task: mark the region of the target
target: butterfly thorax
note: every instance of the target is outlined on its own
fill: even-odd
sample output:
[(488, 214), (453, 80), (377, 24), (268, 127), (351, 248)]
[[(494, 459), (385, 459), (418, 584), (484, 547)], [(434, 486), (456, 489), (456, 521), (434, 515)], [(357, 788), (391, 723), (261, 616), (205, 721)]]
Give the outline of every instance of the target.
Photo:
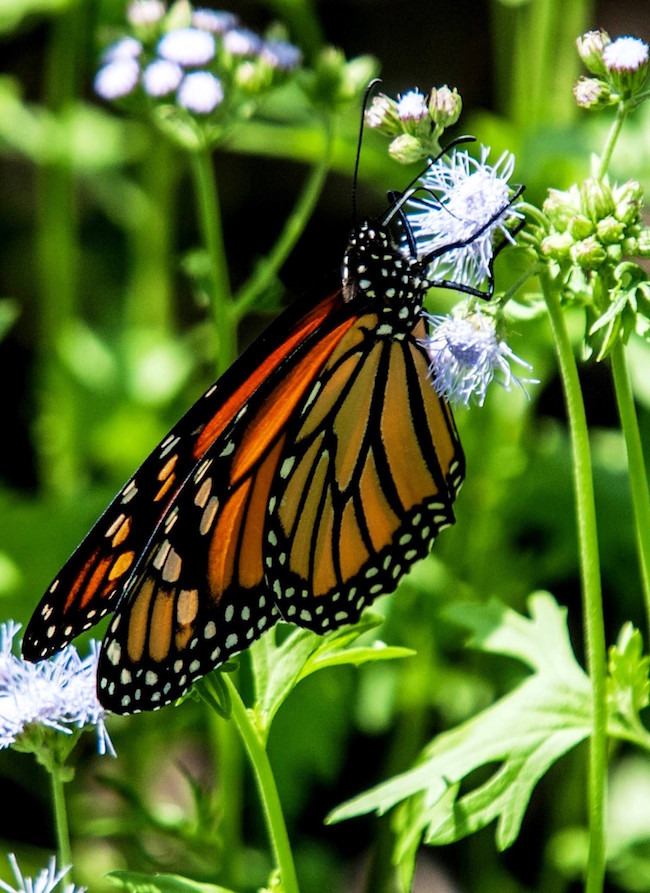
[(387, 334), (395, 335), (400, 332), (409, 332), (417, 322), (421, 314), (424, 297), (429, 286), (419, 260), (403, 253), (399, 250), (388, 232), (370, 221), (364, 221), (359, 228), (352, 233), (342, 262), (342, 286), (344, 299), (347, 303), (364, 301), (368, 308), (381, 314), (382, 327)]

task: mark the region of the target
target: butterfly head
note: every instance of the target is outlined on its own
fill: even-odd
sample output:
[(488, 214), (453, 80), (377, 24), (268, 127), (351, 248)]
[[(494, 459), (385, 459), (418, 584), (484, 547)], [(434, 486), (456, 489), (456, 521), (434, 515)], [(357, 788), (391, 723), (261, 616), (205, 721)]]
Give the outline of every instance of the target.
[(351, 234), (342, 264), (342, 281), (343, 297), (346, 302), (364, 302), (367, 306), (389, 317), (396, 316), (400, 321), (400, 328), (411, 328), (419, 317), (426, 292), (429, 286), (420, 261), (402, 252), (396, 245), (389, 232), (372, 221), (366, 220)]

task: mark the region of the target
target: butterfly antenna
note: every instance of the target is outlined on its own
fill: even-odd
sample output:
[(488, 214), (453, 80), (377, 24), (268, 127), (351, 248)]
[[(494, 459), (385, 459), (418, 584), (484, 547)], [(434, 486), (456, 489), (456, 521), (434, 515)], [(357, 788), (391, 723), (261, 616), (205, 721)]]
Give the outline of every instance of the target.
[(358, 223), (357, 210), (357, 195), (358, 175), (360, 160), (360, 155), (363, 137), (365, 115), (371, 93), (376, 86), (381, 83), (381, 78), (374, 78), (368, 84), (364, 93), (362, 104), (362, 109), (359, 132), (357, 145), (352, 188), (352, 207), (354, 227), (356, 228)]

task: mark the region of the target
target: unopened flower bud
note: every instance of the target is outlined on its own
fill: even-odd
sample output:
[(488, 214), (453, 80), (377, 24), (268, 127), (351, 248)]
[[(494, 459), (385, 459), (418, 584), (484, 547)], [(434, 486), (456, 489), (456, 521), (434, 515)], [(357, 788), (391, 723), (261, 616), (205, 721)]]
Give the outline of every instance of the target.
[(404, 133), (394, 138), (389, 146), (389, 153), (392, 158), (401, 163), (406, 164), (414, 163), (420, 161), (426, 157), (427, 153), (420, 139), (410, 134)]
[(611, 43), (611, 39), (608, 33), (604, 29), (590, 31), (585, 34), (578, 37), (576, 43), (580, 57), (588, 70), (594, 74), (601, 76), (606, 74), (606, 68), (602, 58), (605, 47)]
[(564, 191), (550, 188), (542, 208), (544, 213), (553, 227), (560, 232), (564, 232), (567, 228), (571, 219), (580, 211), (580, 205), (579, 194), (576, 187), (572, 187), (570, 191)]
[(393, 99), (382, 93), (374, 97), (364, 116), (365, 125), (371, 128), (376, 129), (387, 135), (393, 136), (399, 134), (401, 130), (399, 117), (397, 111), (397, 103)]
[(594, 233), (594, 223), (583, 215), (574, 215), (569, 222), (567, 229), (572, 238), (576, 241), (587, 238)]
[(581, 77), (575, 83), (573, 89), (573, 94), (578, 106), (586, 109), (593, 110), (603, 108), (612, 104), (613, 99), (609, 85), (605, 82), (596, 78), (589, 78)]
[(574, 262), (586, 270), (594, 270), (601, 266), (607, 258), (607, 252), (594, 236), (593, 236), (575, 243), (571, 248), (570, 255)]
[(456, 123), (460, 116), (462, 109), (462, 99), (456, 88), (452, 89), (445, 85), (441, 87), (432, 89), (429, 101), (429, 111), (433, 122), (441, 128), (446, 129)]
[(625, 183), (615, 188), (613, 196), (615, 205), (614, 210), (614, 216), (628, 227), (639, 220), (641, 205), (643, 197), (643, 188), (638, 181), (630, 180)]
[(598, 221), (596, 227), (596, 232), (599, 239), (604, 245), (611, 245), (621, 242), (625, 229), (625, 225), (614, 217), (610, 215)]
[(550, 258), (559, 262), (567, 258), (574, 243), (574, 241), (568, 232), (562, 233), (555, 233), (543, 239), (540, 246), (542, 255)]
[(606, 180), (600, 180), (594, 177), (589, 177), (584, 180), (580, 187), (581, 201), (581, 206), (584, 214), (595, 222), (614, 212), (614, 200), (612, 194), (611, 188)]
[(650, 228), (644, 227), (640, 232), (636, 240), (636, 250), (633, 252), (629, 252), (630, 254), (634, 253), (643, 258), (647, 258), (650, 257)]

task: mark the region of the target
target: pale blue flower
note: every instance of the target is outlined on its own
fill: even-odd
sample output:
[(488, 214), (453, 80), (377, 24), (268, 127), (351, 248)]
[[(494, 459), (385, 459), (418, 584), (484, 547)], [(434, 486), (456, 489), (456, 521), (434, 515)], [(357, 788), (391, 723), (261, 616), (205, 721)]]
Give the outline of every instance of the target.
[(263, 43), (262, 39), (254, 32), (245, 28), (235, 28), (226, 32), (223, 36), (223, 45), (225, 50), (230, 54), (234, 56), (253, 56), (259, 54), (262, 49)]
[(165, 59), (157, 59), (150, 64), (145, 69), (142, 76), (142, 84), (145, 91), (151, 96), (157, 98), (165, 96), (176, 90), (181, 82), (184, 72), (180, 65)]
[(118, 58), (101, 67), (95, 76), (94, 85), (95, 93), (107, 100), (114, 100), (130, 94), (136, 87), (139, 79), (140, 69), (138, 62), (132, 58)]
[(648, 46), (645, 42), (638, 38), (627, 36), (618, 38), (604, 48), (602, 55), (603, 62), (608, 70), (625, 71), (635, 71), (648, 62)]
[(401, 121), (409, 121), (418, 122), (430, 116), (426, 97), (419, 90), (412, 90), (399, 97), (396, 110), (398, 116)]
[(239, 21), (238, 17), (233, 13), (220, 10), (215, 10), (204, 8), (200, 8), (193, 11), (191, 20), (194, 27), (209, 31), (215, 34), (223, 34), (238, 25)]
[(533, 383), (532, 379), (520, 379), (512, 374), (510, 363), (515, 362), (530, 370), (529, 364), (517, 357), (504, 340), (497, 335), (493, 318), (484, 314), (477, 308), (465, 315), (458, 313), (454, 316), (435, 316), (424, 314), (433, 326), (431, 334), (419, 342), (425, 349), (430, 359), (430, 372), (436, 392), (452, 403), (468, 405), (471, 401), (482, 407), (488, 386), (494, 379), (508, 391), (513, 382), (523, 388), (524, 383)]
[(11, 886), (0, 879), (0, 889), (6, 893), (52, 893), (58, 886), (58, 893), (85, 893), (86, 888), (76, 886), (72, 883), (59, 886), (65, 876), (70, 870), (69, 866), (57, 870), (55, 856), (51, 857), (48, 867), (41, 870), (35, 878), (25, 878), (18, 865), (15, 854), (8, 854), (8, 858), (17, 886)]
[(108, 47), (102, 54), (102, 61), (107, 62), (115, 61), (121, 59), (137, 59), (140, 55), (143, 48), (141, 42), (135, 38), (126, 36), (122, 38)]
[(280, 40), (270, 40), (264, 42), (260, 55), (262, 59), (273, 68), (282, 71), (289, 71), (299, 66), (302, 60), (302, 54), (300, 50), (288, 41)]
[(19, 736), (32, 724), (40, 724), (69, 735), (73, 728), (95, 727), (100, 754), (115, 753), (105, 726), (105, 711), (97, 699), (96, 688), (96, 674), (99, 646), (97, 642), (92, 641), (90, 654), (83, 660), (73, 645), (69, 645), (50, 659), (31, 663), (13, 654), (12, 647), (20, 626), (11, 621), (0, 625), (0, 749), (14, 744)]
[(508, 182), (514, 167), (514, 155), (505, 152), (493, 167), (487, 164), (489, 149), (482, 147), (480, 160), (472, 158), (466, 151), (453, 153), (449, 158), (442, 157), (429, 167), (413, 192), (419, 194), (407, 203), (407, 217), (420, 257), (433, 256), (427, 272), (430, 279), (442, 279), (477, 288), (491, 276), (491, 268), (494, 255), (494, 238), (497, 233), (510, 242), (515, 243), (507, 225), (524, 217), (511, 203), (512, 190)]
[(143, 26), (152, 25), (162, 20), (165, 14), (166, 10), (165, 4), (159, 0), (134, 0), (127, 6), (127, 19), (132, 26)]
[(209, 114), (223, 101), (224, 93), (221, 81), (208, 71), (192, 72), (185, 76), (178, 89), (177, 98), (178, 103), (189, 111), (199, 114)]
[(197, 66), (206, 64), (214, 57), (216, 47), (213, 35), (207, 31), (191, 27), (175, 29), (167, 33), (158, 41), (157, 52), (161, 57), (184, 66)]

